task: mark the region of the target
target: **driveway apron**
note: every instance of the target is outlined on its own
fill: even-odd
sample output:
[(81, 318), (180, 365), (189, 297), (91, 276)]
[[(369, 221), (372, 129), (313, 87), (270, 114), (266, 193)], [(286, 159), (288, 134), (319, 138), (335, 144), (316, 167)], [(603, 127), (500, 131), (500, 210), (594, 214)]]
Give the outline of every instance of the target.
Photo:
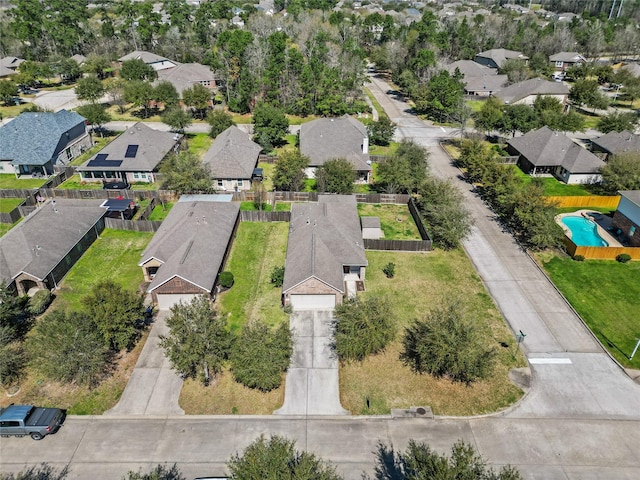
[(273, 413), (277, 415), (345, 415), (349, 413), (341, 407), (339, 396), (338, 362), (337, 357), (331, 348), (333, 312), (328, 310), (295, 311), (290, 317), (290, 325), (293, 331), (294, 343), (294, 350), (291, 365), (286, 376), (284, 405)]

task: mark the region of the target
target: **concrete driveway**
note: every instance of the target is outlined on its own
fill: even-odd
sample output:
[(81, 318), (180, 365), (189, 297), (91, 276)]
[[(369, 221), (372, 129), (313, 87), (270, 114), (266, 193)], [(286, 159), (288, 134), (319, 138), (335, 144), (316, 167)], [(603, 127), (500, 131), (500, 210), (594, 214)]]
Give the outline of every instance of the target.
[(273, 413), (277, 415), (345, 415), (349, 413), (341, 407), (339, 396), (338, 361), (331, 347), (332, 341), (332, 330), (333, 312), (323, 310), (295, 311), (290, 318), (290, 325), (293, 331), (294, 343), (294, 350), (291, 365), (287, 372), (285, 387), (285, 398), (283, 406)]
[(180, 408), (178, 401), (183, 381), (171, 367), (170, 363), (159, 344), (161, 335), (166, 335), (169, 331), (165, 321), (170, 312), (161, 310), (158, 314), (129, 381), (117, 405), (105, 413), (105, 415), (184, 415), (184, 411)]

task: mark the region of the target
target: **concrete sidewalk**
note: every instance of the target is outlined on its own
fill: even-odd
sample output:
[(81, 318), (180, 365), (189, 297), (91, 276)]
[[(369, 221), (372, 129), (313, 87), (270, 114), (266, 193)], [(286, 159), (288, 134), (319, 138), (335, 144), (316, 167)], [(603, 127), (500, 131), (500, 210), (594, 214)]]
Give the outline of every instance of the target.
[(293, 331), (294, 341), (294, 351), (291, 365), (286, 376), (284, 405), (273, 413), (279, 415), (348, 415), (347, 411), (342, 408), (339, 397), (338, 360), (331, 347), (333, 311), (312, 310), (295, 312), (291, 315), (290, 324)]
[(161, 335), (167, 335), (169, 330), (164, 319), (171, 313), (167, 311), (160, 311), (157, 316), (137, 363), (118, 404), (103, 415), (162, 415), (184, 415), (184, 411), (180, 408), (178, 401), (183, 381), (171, 367), (170, 363), (159, 344)]

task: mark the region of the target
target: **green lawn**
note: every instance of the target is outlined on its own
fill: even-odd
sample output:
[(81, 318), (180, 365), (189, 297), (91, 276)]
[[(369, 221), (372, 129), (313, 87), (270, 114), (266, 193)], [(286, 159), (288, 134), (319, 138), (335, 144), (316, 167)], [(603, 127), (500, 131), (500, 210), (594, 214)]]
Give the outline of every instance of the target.
[(258, 168), (263, 168), (263, 184), (266, 191), (271, 191), (274, 189), (273, 182), (273, 177), (275, 169), (275, 163), (264, 163), (262, 162), (258, 164)]
[[(243, 201), (240, 205), (240, 210), (243, 211), (257, 211), (259, 210), (256, 206), (254, 202), (250, 201)], [(270, 203), (264, 202), (263, 201), (262, 210), (263, 211), (268, 212), (272, 212), (272, 207)]]
[(197, 134), (187, 134), (188, 148), (190, 152), (195, 154), (198, 158), (202, 158), (203, 156), (210, 147), (213, 141), (213, 140), (208, 134), (202, 133)]
[(82, 181), (79, 174), (75, 174), (57, 187), (55, 187), (59, 189), (80, 190), (99, 190), (103, 188), (103, 184), (100, 182), (86, 182)]
[(226, 267), (235, 276), (235, 283), (231, 289), (219, 295), (216, 303), (222, 315), (226, 315), (231, 331), (237, 331), (248, 321), (260, 320), (270, 325), (277, 325), (289, 319), (281, 307), (281, 289), (273, 286), (270, 282), (271, 271), (276, 266), (284, 266), (289, 224), (285, 222), (241, 222)]
[(69, 272), (61, 284), (60, 289), (55, 292), (56, 298), (52, 307), (76, 310), (81, 309), (81, 298), (89, 293), (92, 287), (100, 280), (111, 279), (131, 291), (136, 291), (143, 280), (142, 270), (137, 264), (144, 249), (153, 236), (153, 233), (106, 229), (102, 234), (100, 238), (96, 240)]
[(0, 213), (9, 213), (22, 203), (26, 199), (22, 198), (0, 198)]
[(160, 187), (160, 183), (156, 182), (137, 182), (130, 185), (131, 186), (131, 190), (146, 191), (153, 190), (158, 190)]
[[(545, 196), (589, 196), (595, 194), (590, 190), (590, 186), (579, 184), (571, 184), (571, 185), (561, 182), (554, 177), (537, 177), (543, 184)], [(512, 168), (521, 179), (526, 183), (530, 183), (534, 178), (522, 171), (521, 169), (514, 165), (508, 165), (507, 168)]]
[(149, 221), (163, 221), (166, 217), (170, 211), (174, 204), (173, 202), (165, 202), (164, 205), (160, 204), (156, 205), (153, 210), (149, 218)]
[(392, 155), (397, 151), (399, 144), (398, 142), (390, 142), (389, 145), (385, 146), (370, 145), (369, 150), (370, 155), (384, 155), (388, 156)]
[(486, 102), (487, 101), (481, 100), (467, 100), (466, 103), (469, 108), (475, 113), (480, 111)]
[[(366, 251), (369, 266), (367, 266), (364, 297), (386, 297), (397, 317), (396, 321), (398, 328), (396, 341), (383, 352), (362, 362), (340, 365), (340, 394), (342, 405), (354, 414), (388, 414), (391, 408), (405, 408), (418, 405), (429, 405), (438, 415), (475, 415), (496, 411), (511, 405), (521, 397), (521, 391), (508, 380), (509, 368), (527, 365), (520, 353), (514, 360), (515, 340), (485, 289), (469, 260), (462, 250), (446, 252), (437, 250), (428, 253), (390, 252)], [(420, 318), (435, 305), (439, 305), (447, 299), (458, 299), (469, 318), (473, 319), (486, 344), (496, 350), (496, 360), (493, 373), (486, 379), (467, 386), (443, 379), (413, 373), (399, 361), (400, 341), (404, 329), (413, 319)], [(395, 278), (387, 279), (381, 268), (390, 262), (395, 263)], [(371, 407), (365, 406), (368, 398)]]
[(117, 135), (102, 137), (94, 134), (92, 137), (94, 144), (91, 148), (87, 150), (81, 155), (72, 161), (70, 165), (76, 166), (80, 166), (117, 137)]
[(371, 91), (367, 88), (364, 89), (365, 93), (372, 103), (374, 107), (378, 113), (379, 117), (386, 116), (386, 113), (377, 100)]
[(549, 259), (541, 259), (542, 264), (552, 280), (598, 338), (614, 357), (624, 366), (640, 369), (640, 355), (636, 354), (632, 362), (628, 360), (640, 335), (640, 324), (638, 314), (640, 310), (640, 262), (631, 262), (624, 264), (613, 261), (589, 260), (582, 262), (577, 262), (569, 258), (554, 257)]
[(416, 224), (410, 214), (407, 206), (403, 205), (373, 204), (368, 204), (358, 203), (358, 212), (360, 216), (379, 216), (382, 229), (384, 233), (384, 239), (407, 240), (421, 240)]
[(590, 114), (582, 114), (583, 119), (584, 117), (585, 123), (585, 129), (595, 129), (600, 121), (600, 117), (596, 115)]
[(14, 174), (0, 174), (0, 189), (31, 189), (40, 188), (43, 184), (47, 182), (47, 179), (41, 178), (32, 179), (30, 178), (21, 179), (17, 178)]

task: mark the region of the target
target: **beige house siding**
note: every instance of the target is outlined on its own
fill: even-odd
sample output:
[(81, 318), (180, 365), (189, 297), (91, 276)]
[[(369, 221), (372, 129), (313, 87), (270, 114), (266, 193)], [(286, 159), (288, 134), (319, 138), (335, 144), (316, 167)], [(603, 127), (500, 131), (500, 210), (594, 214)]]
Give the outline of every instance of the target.
[(231, 191), (246, 191), (251, 189), (251, 179), (214, 179), (214, 187), (216, 190)]
[(148, 270), (149, 268), (153, 267), (157, 267), (159, 268), (163, 263), (156, 259), (150, 259), (150, 260), (143, 264), (142, 267), (144, 278), (146, 282), (150, 282), (152, 279), (152, 277)]

